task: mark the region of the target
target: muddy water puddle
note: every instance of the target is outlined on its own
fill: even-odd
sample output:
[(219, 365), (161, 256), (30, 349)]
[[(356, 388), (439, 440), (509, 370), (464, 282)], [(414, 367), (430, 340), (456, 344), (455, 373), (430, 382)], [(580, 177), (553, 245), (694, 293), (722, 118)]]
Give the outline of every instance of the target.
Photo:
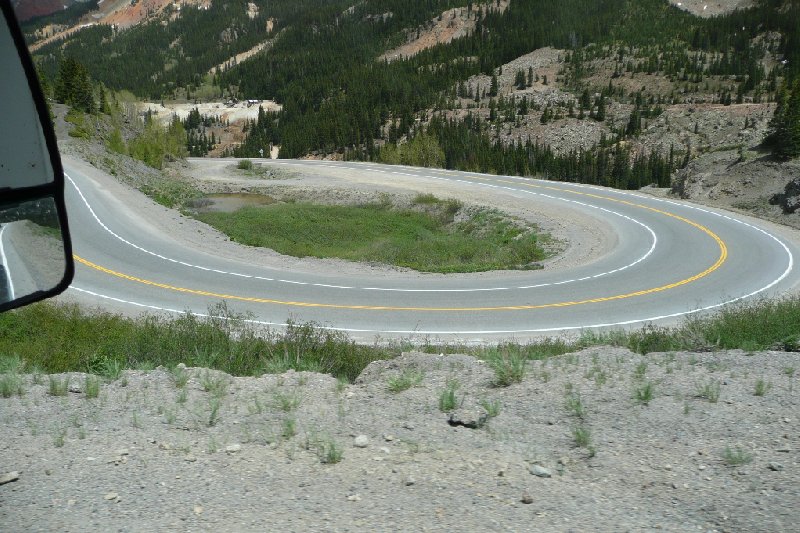
[(199, 212), (233, 212), (244, 207), (269, 205), (275, 203), (275, 199), (269, 196), (265, 195), (249, 193), (220, 193), (209, 195), (202, 199), (201, 204), (196, 207)]

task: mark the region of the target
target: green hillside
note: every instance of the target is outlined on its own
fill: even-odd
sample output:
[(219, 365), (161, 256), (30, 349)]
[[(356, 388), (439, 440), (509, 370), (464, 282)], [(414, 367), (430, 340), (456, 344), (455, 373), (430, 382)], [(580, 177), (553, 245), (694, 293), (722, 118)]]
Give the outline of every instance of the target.
[[(504, 12), (463, 0), (295, 0), (257, 1), (258, 15), (248, 17), (246, 0), (214, 2), (209, 10), (186, 7), (178, 14), (168, 9), (160, 18), (119, 33), (106, 25), (86, 28), (64, 42), (56, 42), (37, 50), (37, 61), (44, 76), (53, 79), (63, 58), (73, 58), (87, 67), (92, 78), (115, 90), (126, 89), (141, 97), (167, 99), (200, 95), (277, 100), (284, 107), (280, 113), (264, 114), (249, 129), (249, 137), (234, 155), (254, 156), (269, 143), (281, 145), (281, 158), (340, 151), (350, 158), (381, 159), (379, 144), (413, 137), (426, 124), (446, 152), (446, 166), (515, 173), (546, 172), (569, 179), (572, 174), (591, 172), (600, 177), (591, 181), (634, 187), (641, 184), (626, 172), (612, 178), (606, 170), (621, 156), (632, 166), (635, 158), (612, 147), (618, 142), (639, 132), (642, 121), (657, 116), (663, 105), (681, 102), (675, 90), (712, 81), (719, 86), (719, 101), (774, 101), (781, 81), (795, 76), (800, 66), (800, 3), (780, 0), (762, 0), (756, 7), (709, 19), (695, 17), (660, 0), (513, 0)], [(496, 75), (503, 64), (546, 45), (566, 51), (562, 83), (575, 94), (581, 117), (603, 121), (605, 101), (637, 105), (629, 124), (610, 128), (608, 150), (568, 156), (551, 154), (546, 145), (502, 143), (487, 133), (487, 120), (476, 115), (457, 122), (437, 114), (458, 108), (464, 81), (477, 74)], [(389, 62), (377, 58), (405, 41), (410, 33), (454, 7), (468, 7), (476, 22), (473, 31), (448, 43), (428, 48), (410, 58)], [(602, 57), (616, 63), (615, 77), (632, 71), (663, 76), (673, 84), (672, 94), (623, 93), (609, 82), (600, 98), (589, 98), (585, 64)], [(490, 102), (478, 94), (474, 100), (507, 121), (528, 108), (527, 100), (499, 98)], [(267, 39), (274, 39), (271, 48), (231, 68), (208, 75), (209, 69)], [(640, 161), (640, 168), (654, 168), (667, 179), (679, 156), (661, 153), (659, 161)], [(541, 122), (566, 115), (566, 109), (546, 109)], [(766, 55), (783, 60), (764, 68)], [(276, 21), (268, 34), (266, 20)]]

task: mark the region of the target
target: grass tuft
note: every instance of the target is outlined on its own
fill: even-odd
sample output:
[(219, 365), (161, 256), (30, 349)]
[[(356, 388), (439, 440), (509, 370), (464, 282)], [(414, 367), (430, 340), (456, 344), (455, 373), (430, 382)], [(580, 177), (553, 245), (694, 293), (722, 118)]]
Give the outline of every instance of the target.
[(24, 387), (22, 378), (15, 372), (10, 372), (0, 375), (0, 395), (4, 398), (9, 398), (14, 395), (21, 396), (24, 394)]
[(637, 404), (644, 405), (649, 405), (650, 401), (652, 401), (655, 395), (655, 387), (654, 383), (650, 381), (647, 381), (638, 387), (634, 391), (634, 399)]
[(494, 385), (500, 387), (507, 387), (515, 383), (520, 383), (524, 378), (526, 371), (526, 365), (527, 361), (525, 355), (519, 351), (513, 351), (498, 349), (487, 360), (490, 367), (495, 373)]
[(480, 402), (481, 407), (485, 410), (488, 417), (493, 418), (499, 415), (501, 411), (502, 405), (499, 400), (495, 400), (491, 401), (487, 399), (482, 399)]
[(726, 447), (723, 453), (723, 460), (727, 466), (738, 466), (750, 463), (753, 458), (752, 454), (744, 450), (738, 446), (734, 449)]
[(65, 376), (64, 378), (60, 379), (56, 376), (51, 375), (49, 378), (49, 382), (48, 393), (52, 396), (66, 396), (69, 389), (69, 377)]
[(443, 412), (448, 412), (453, 410), (458, 406), (457, 390), (460, 384), (455, 380), (449, 380), (445, 389), (441, 391), (439, 398), (439, 409)]
[(770, 382), (766, 382), (760, 378), (756, 381), (754, 391), (754, 395), (760, 397), (765, 396), (768, 391), (772, 388), (772, 384)]
[(566, 407), (569, 412), (573, 415), (580, 419), (585, 419), (587, 412), (586, 407), (581, 398), (580, 394), (573, 391), (569, 391), (566, 398)]
[(710, 382), (700, 385), (697, 390), (696, 395), (701, 398), (705, 399), (712, 403), (717, 403), (719, 399), (721, 388), (720, 382), (716, 380), (712, 380)]
[(84, 388), (84, 392), (87, 399), (97, 398), (99, 396), (100, 386), (100, 379), (96, 376), (86, 375), (85, 379)]
[(589, 448), (591, 445), (591, 434), (589, 429), (582, 425), (573, 428), (572, 433), (573, 438), (576, 446), (583, 448)]
[(423, 381), (424, 375), (421, 371), (409, 369), (405, 369), (401, 374), (389, 377), (387, 381), (387, 387), (390, 392), (396, 393), (404, 391), (417, 386)]

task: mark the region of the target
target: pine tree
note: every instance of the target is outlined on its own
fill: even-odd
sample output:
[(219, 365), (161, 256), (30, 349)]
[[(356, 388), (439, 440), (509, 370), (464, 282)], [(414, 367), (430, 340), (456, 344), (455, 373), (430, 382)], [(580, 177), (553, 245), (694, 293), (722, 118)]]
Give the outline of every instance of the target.
[(777, 94), (778, 103), (773, 117), (769, 124), (770, 132), (766, 142), (772, 146), (774, 155), (782, 159), (788, 159), (800, 156), (800, 78), (794, 82), (791, 91), (786, 82)]
[(498, 94), (498, 80), (496, 75), (492, 75), (491, 82), (489, 94), (490, 97), (496, 97)]

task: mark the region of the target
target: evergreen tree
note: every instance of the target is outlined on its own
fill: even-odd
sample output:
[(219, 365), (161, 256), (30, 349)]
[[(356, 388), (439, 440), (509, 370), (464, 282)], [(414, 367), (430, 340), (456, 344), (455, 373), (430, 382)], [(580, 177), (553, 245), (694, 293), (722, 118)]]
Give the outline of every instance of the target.
[(496, 75), (493, 75), (491, 79), (490, 89), (489, 94), (490, 97), (496, 97), (498, 94), (498, 80)]
[(784, 83), (777, 96), (778, 103), (773, 117), (770, 122), (770, 132), (766, 142), (772, 146), (773, 154), (782, 159), (788, 159), (800, 156), (800, 79), (796, 79), (790, 90), (788, 83)]
[(94, 113), (96, 108), (95, 106), (92, 82), (87, 70), (85, 67), (73, 58), (66, 58), (60, 65), (59, 72), (54, 91), (54, 97), (59, 103), (63, 103), (71, 106), (76, 109), (89, 113)]
[(515, 85), (517, 89), (521, 90), (526, 87), (526, 79), (524, 71), (520, 69), (516, 72), (515, 79)]

